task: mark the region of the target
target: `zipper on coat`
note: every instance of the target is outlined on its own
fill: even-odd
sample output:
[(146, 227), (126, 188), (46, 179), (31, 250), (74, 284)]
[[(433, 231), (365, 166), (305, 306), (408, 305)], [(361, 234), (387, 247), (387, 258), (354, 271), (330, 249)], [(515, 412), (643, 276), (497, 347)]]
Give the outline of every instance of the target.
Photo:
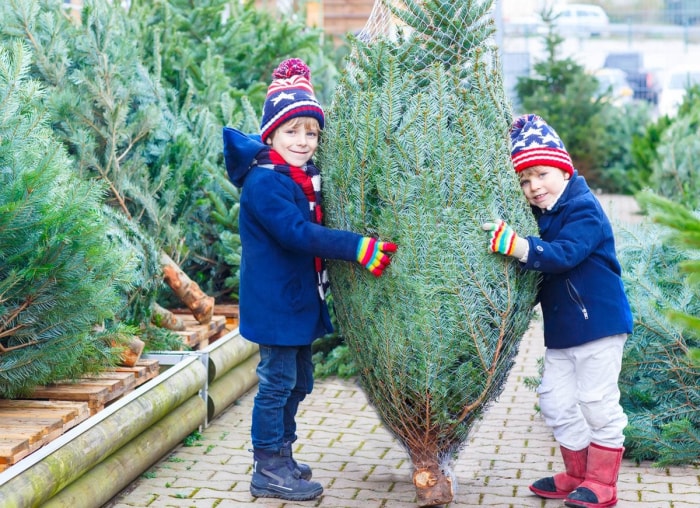
[(584, 303), (580, 295), (573, 284), (570, 279), (566, 279), (567, 290), (571, 299), (578, 305), (582, 313), (583, 313), (584, 319), (588, 320), (588, 313)]

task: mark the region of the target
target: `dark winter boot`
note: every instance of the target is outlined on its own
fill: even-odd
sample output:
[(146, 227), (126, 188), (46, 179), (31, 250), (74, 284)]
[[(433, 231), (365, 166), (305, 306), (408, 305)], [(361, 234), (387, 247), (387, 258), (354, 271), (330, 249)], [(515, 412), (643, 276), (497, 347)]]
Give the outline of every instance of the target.
[(312, 472), (311, 468), (307, 465), (302, 463), (298, 463), (292, 456), (292, 442), (286, 442), (280, 450), (280, 455), (284, 457), (289, 457), (293, 466), (299, 473), (300, 477), (304, 480), (310, 480), (312, 477)]
[(314, 499), (323, 493), (323, 489), (320, 483), (307, 481), (301, 478), (299, 473), (292, 464), (289, 457), (283, 456), (279, 453), (275, 453), (263, 450), (254, 450), (254, 470), (250, 486), (251, 496), (258, 497), (276, 498), (293, 501), (302, 501)]
[(560, 446), (560, 450), (563, 458), (566, 472), (558, 473), (551, 477), (542, 478), (536, 481), (529, 487), (531, 491), (539, 497), (551, 499), (564, 499), (581, 484), (584, 480), (587, 468), (588, 447), (581, 450), (575, 451)]
[(565, 505), (574, 508), (601, 508), (615, 506), (617, 502), (617, 493), (616, 484), (624, 448), (609, 448), (594, 444), (590, 444), (589, 449), (587, 468), (584, 482), (565, 499)]

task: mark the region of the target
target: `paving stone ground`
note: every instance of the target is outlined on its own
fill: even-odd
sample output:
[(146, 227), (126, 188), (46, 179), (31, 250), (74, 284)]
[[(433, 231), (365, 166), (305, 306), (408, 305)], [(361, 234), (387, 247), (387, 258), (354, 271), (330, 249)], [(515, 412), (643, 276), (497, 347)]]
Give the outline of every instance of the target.
[[(251, 497), (248, 489), (252, 465), (250, 418), (255, 388), (212, 421), (202, 433), (202, 440), (192, 447), (179, 446), (107, 505), (111, 508), (154, 507), (228, 508), (251, 505), (268, 508), (318, 507), (329, 508), (410, 508), (416, 506), (411, 464), (405, 451), (385, 429), (355, 381), (333, 378), (318, 381), (313, 393), (302, 403), (298, 417), (299, 440), (295, 444), (294, 457), (313, 466), (315, 480), (324, 485), (324, 494), (316, 500), (297, 503)], [(457, 486), (455, 498), (446, 508), (486, 507), (510, 508), (523, 507), (555, 508), (564, 506), (562, 501), (540, 499), (529, 492), (528, 485), (539, 478), (560, 470), (562, 465), (557, 446), (536, 408), (537, 395), (523, 384), (524, 378), (537, 375), (537, 361), (544, 353), (541, 320), (535, 319), (521, 342), (518, 355), (503, 392), (473, 429), (453, 468)], [(619, 508), (696, 508), (700, 506), (700, 467), (653, 468), (649, 463), (637, 464), (624, 458), (620, 472), (618, 486)], [(636, 223), (638, 217), (635, 202), (630, 198), (599, 196), (612, 219)]]

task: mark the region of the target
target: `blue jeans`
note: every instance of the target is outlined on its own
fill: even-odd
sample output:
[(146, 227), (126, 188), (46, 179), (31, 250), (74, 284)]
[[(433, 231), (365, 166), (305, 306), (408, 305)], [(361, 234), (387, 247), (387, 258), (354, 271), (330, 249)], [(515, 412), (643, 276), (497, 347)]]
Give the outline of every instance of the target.
[(287, 442), (294, 442), (296, 438), (296, 415), (299, 404), (313, 389), (313, 368), (311, 346), (300, 346), (288, 347), (259, 345), (260, 361), (256, 370), (259, 381), (257, 394), (254, 401), (251, 432), (253, 448), (276, 452)]

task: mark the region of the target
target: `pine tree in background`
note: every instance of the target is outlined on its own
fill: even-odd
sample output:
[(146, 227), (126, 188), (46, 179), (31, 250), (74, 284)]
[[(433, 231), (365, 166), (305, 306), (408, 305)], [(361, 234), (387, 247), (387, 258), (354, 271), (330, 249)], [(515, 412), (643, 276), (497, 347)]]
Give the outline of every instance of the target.
[[(697, 158), (700, 151), (700, 107), (695, 109), (681, 111), (664, 132), (657, 147), (657, 156), (654, 162), (649, 184), (660, 196), (665, 197), (685, 206), (691, 210), (700, 209), (700, 184), (698, 177), (698, 165)], [(695, 101), (700, 103), (700, 98), (696, 92)]]
[(630, 422), (625, 432), (626, 455), (638, 460), (653, 460), (656, 466), (680, 465), (697, 463), (700, 456), (700, 365), (688, 354), (700, 346), (698, 276), (700, 266), (698, 258), (700, 222), (696, 216), (665, 199), (646, 193), (639, 197), (641, 205), (655, 209), (656, 221), (678, 230), (674, 235), (679, 241), (669, 242), (669, 230), (647, 222), (636, 228), (622, 228), (617, 235), (618, 252), (626, 288), (635, 321), (633, 333), (627, 341), (620, 378), (621, 402)]
[[(152, 307), (164, 280), (170, 281), (169, 273), (185, 276), (176, 265), (187, 252), (182, 243), (182, 232), (201, 193), (200, 188), (209, 176), (198, 164), (198, 142), (191, 133), (190, 125), (169, 108), (164, 89), (139, 61), (138, 44), (134, 44), (134, 26), (122, 9), (101, 1), (89, 0), (84, 3), (79, 24), (69, 17), (59, 2), (34, 0), (19, 1), (11, 0), (0, 5), (3, 24), (0, 30), (0, 40), (20, 37), (30, 44), (35, 57), (31, 75), (46, 87), (51, 126), (75, 162), (74, 169), (81, 178), (102, 181), (107, 191), (106, 202), (128, 219), (129, 239), (143, 253), (142, 276), (137, 289), (132, 295), (128, 314), (123, 317), (135, 322), (148, 322)], [(180, 284), (193, 291), (179, 296), (198, 320), (205, 322), (211, 317), (214, 301), (193, 285)]]
[(195, 157), (185, 157), (188, 153), (180, 150), (184, 160), (178, 165), (189, 164), (214, 176), (202, 186), (203, 198), (198, 200), (189, 224), (183, 224), (184, 243), (191, 254), (184, 259), (183, 268), (189, 273), (198, 274), (197, 282), (211, 294), (236, 301), (240, 252), (237, 218), (238, 192), (225, 175), (221, 159), (222, 151), (221, 128), (224, 124), (246, 132), (257, 132), (268, 80), (274, 65), (285, 57), (299, 56), (311, 64), (314, 70), (316, 88), (319, 92), (333, 88), (334, 63), (329, 58), (335, 53), (332, 49), (324, 51), (321, 30), (309, 28), (293, 18), (276, 18), (273, 14), (256, 9), (253, 1), (243, 3), (224, 0), (203, 0), (194, 3), (188, 0), (131, 0), (128, 12), (139, 46), (140, 58), (146, 67), (165, 88), (168, 102), (195, 139)]
[(17, 42), (0, 46), (0, 208), (0, 397), (14, 397), (28, 393), (37, 385), (64, 379), (76, 378), (87, 372), (98, 372), (117, 360), (111, 342), (123, 343), (134, 331), (111, 320), (127, 304), (121, 297), (134, 287), (136, 262), (130, 250), (121, 248), (120, 233), (103, 213), (102, 198), (105, 189), (101, 185), (80, 180), (72, 171), (72, 166), (63, 147), (53, 136), (42, 110), (44, 95), (39, 84), (27, 78), (31, 57), (27, 47)]
[(331, 263), (330, 274), (338, 323), (358, 366), (361, 384), (384, 424), (407, 450), (414, 467), (413, 481), (420, 507), (448, 503), (454, 496), (450, 466), (476, 420), (502, 390), (520, 341), (530, 322), (537, 277), (519, 271), (516, 263), (490, 255), (481, 223), (501, 217), (524, 234), (536, 234), (534, 218), (522, 194), (510, 160), (507, 135), (511, 119), (492, 38), (491, 1), (393, 2), (390, 13), (404, 24), (392, 39), (366, 29), (353, 44), (353, 52), (330, 107), (318, 162), (324, 175), (324, 205), (329, 225), (396, 242), (400, 247), (385, 275), (378, 280), (351, 263)]

